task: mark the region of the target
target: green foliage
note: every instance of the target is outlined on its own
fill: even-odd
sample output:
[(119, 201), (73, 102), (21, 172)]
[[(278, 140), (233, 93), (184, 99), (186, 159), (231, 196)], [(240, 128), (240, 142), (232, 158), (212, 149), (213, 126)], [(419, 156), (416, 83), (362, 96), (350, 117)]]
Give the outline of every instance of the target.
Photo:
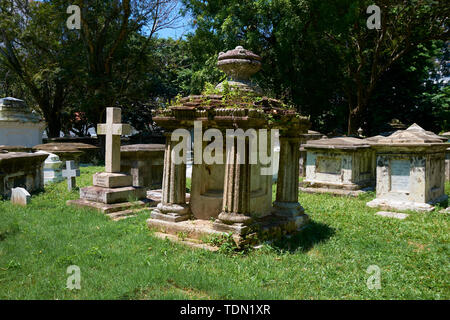
[[(195, 18), (196, 32), (187, 38), (195, 64), (191, 68), (196, 72), (211, 74), (211, 66), (203, 62), (218, 56), (219, 51), (230, 50), (239, 44), (261, 55), (263, 59), (263, 70), (254, 77), (269, 95), (293, 105), (303, 114), (310, 115), (314, 129), (327, 133), (347, 132), (349, 110), (358, 107), (355, 126), (360, 123), (368, 134), (379, 134), (381, 122), (399, 112), (394, 107), (392, 111), (379, 105), (375, 108), (369, 105), (377, 95), (375, 88), (390, 82), (390, 91), (386, 85), (383, 96), (395, 105), (405, 102), (392, 89), (401, 85), (387, 80), (397, 80), (393, 68), (407, 70), (412, 66), (405, 56), (409, 51), (416, 54), (421, 64), (428, 63), (430, 57), (419, 55), (421, 45), (430, 46), (428, 39), (445, 38), (445, 26), (448, 20), (443, 2), (429, 1), (405, 5), (404, 1), (380, 1), (375, 4), (382, 7), (383, 31), (369, 30), (366, 26), (366, 8), (374, 2), (363, 0), (341, 0), (323, 1), (319, 0), (239, 1), (235, 0), (206, 2), (195, 0), (184, 0), (187, 12)], [(408, 123), (423, 121), (423, 113), (414, 112), (418, 99), (411, 98), (403, 108), (410, 110)], [(416, 97), (423, 94), (422, 83), (427, 81), (429, 75), (422, 73), (421, 84), (415, 81), (409, 85), (411, 96)], [(429, 129), (436, 129), (436, 123), (442, 124), (438, 110), (421, 125)], [(441, 101), (436, 100), (433, 109), (439, 109)], [(374, 115), (380, 122), (375, 124), (372, 120)], [(434, 90), (428, 87), (426, 92), (430, 94)], [(399, 62), (404, 57), (403, 65)]]

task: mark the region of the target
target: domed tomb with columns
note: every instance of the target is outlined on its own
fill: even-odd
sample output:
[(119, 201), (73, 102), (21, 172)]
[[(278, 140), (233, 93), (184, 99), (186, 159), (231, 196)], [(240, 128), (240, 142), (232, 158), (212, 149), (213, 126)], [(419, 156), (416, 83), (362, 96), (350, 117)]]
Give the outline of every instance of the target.
[[(151, 228), (174, 234), (181, 232), (188, 233), (188, 238), (199, 238), (212, 233), (233, 233), (235, 240), (240, 241), (257, 232), (261, 238), (283, 233), (296, 231), (307, 222), (308, 218), (298, 200), (300, 142), (303, 134), (308, 132), (310, 121), (279, 101), (261, 96), (259, 88), (248, 79), (261, 68), (261, 58), (250, 51), (239, 47), (219, 55), (218, 67), (228, 75), (228, 79), (217, 86), (215, 93), (185, 97), (169, 108), (157, 111), (153, 120), (166, 131), (166, 140), (163, 179), (163, 200), (152, 213), (147, 225)], [(276, 200), (272, 203), (272, 163), (271, 147), (274, 130), (279, 129), (280, 155)], [(194, 129), (194, 145), (190, 203), (186, 204), (186, 160), (190, 143), (190, 129)]]

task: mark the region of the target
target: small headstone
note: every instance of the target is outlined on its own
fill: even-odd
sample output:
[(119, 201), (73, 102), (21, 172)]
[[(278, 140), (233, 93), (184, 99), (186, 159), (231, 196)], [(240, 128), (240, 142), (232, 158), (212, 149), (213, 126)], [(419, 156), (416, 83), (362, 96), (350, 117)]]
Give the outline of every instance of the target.
[(66, 168), (63, 172), (63, 177), (67, 178), (68, 188), (69, 191), (73, 191), (71, 190), (76, 187), (76, 177), (80, 176), (80, 170), (76, 168), (75, 163), (74, 161), (66, 161)]
[(402, 220), (406, 219), (409, 215), (408, 214), (393, 212), (389, 212), (382, 211), (375, 213), (378, 215), (386, 217), (394, 218)]
[(27, 190), (19, 187), (20, 188), (13, 188), (11, 192), (11, 202), (16, 205), (18, 205), (25, 206), (29, 204), (31, 200), (31, 196)]
[(443, 213), (450, 213), (450, 207), (447, 207), (447, 208), (440, 211), (438, 212)]

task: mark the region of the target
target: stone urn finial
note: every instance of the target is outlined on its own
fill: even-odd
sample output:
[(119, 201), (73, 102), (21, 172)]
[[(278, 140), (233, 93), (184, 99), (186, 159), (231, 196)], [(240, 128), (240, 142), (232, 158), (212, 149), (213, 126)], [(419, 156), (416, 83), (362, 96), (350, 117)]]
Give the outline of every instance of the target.
[[(237, 46), (236, 48), (225, 53), (223, 52), (219, 53), (217, 67), (228, 75), (228, 81), (232, 90), (238, 90), (246, 92), (260, 93), (261, 89), (250, 81), (250, 77), (256, 73), (261, 69), (261, 57), (248, 50), (245, 49), (241, 46)], [(216, 87), (222, 91), (223, 89), (223, 82)]]

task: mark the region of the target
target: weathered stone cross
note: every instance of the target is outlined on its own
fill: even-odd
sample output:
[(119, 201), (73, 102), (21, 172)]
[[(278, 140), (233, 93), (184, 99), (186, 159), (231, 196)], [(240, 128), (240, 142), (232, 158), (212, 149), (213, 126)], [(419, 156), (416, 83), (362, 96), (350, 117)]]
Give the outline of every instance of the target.
[(106, 124), (98, 124), (97, 130), (97, 134), (102, 135), (106, 135), (105, 166), (105, 172), (110, 173), (120, 173), (120, 139), (121, 135), (127, 135), (131, 133), (131, 126), (127, 124), (121, 124), (121, 108), (107, 108), (107, 119)]
[(76, 168), (75, 163), (74, 161), (66, 161), (66, 169), (62, 171), (63, 177), (67, 177), (68, 189), (69, 191), (73, 191), (71, 190), (76, 187), (76, 177), (80, 176), (80, 170)]

